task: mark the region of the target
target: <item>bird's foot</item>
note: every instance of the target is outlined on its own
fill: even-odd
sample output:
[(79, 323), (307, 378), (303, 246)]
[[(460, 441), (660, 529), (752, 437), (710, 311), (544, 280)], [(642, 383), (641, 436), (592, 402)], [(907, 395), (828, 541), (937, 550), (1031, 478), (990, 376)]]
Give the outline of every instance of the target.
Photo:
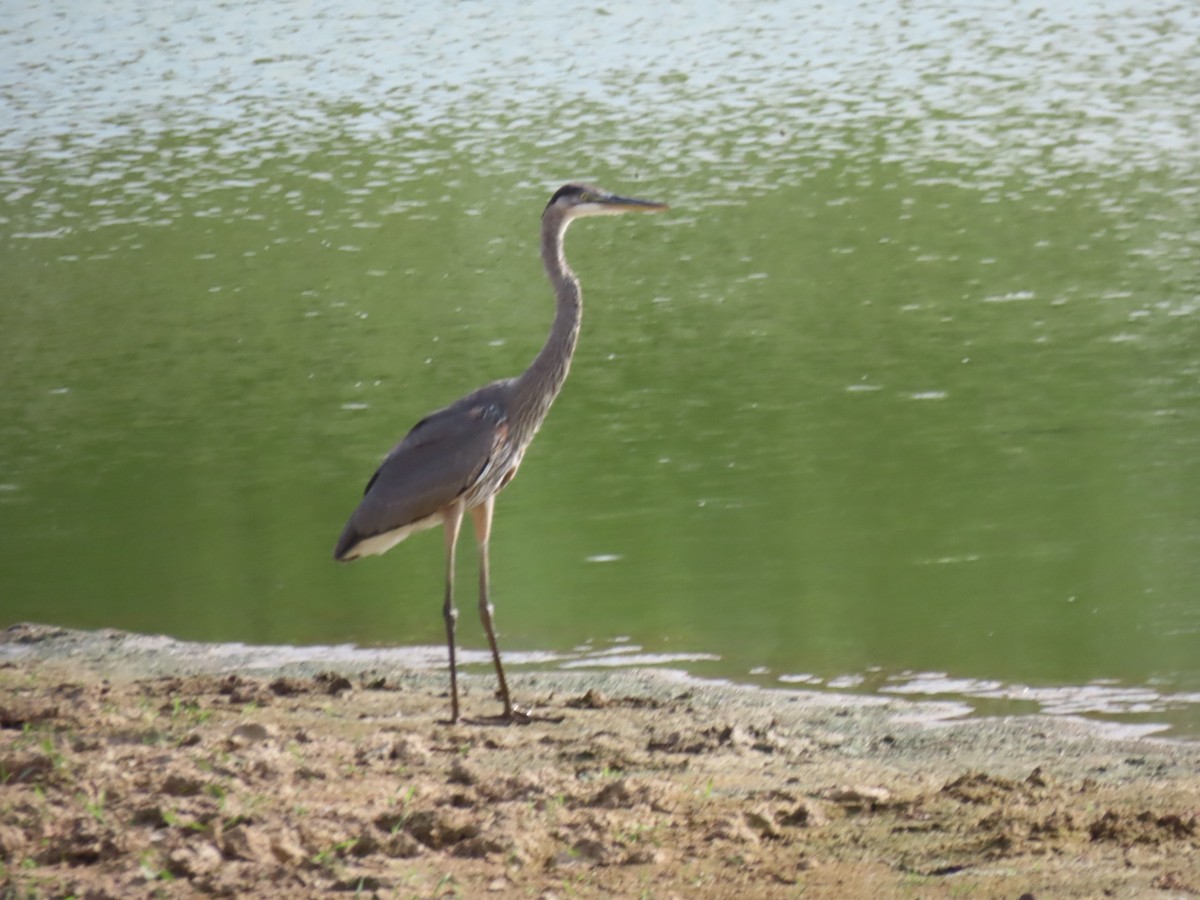
[(502, 714), (502, 718), (506, 718), (511, 724), (517, 724), (521, 725), (528, 724), (535, 722), (552, 723), (560, 723), (564, 721), (565, 716), (543, 715), (536, 714), (531, 711), (514, 707)]
[(447, 719), (440, 720), (438, 724), (443, 725), (456, 725), (463, 721), (462, 717), (460, 715), (457, 702), (455, 702), (452, 707), (450, 715)]
[(526, 725), (538, 722), (555, 724), (564, 721), (564, 716), (539, 715), (512, 705), (496, 716), (484, 717), (470, 720), (473, 724), (490, 725)]

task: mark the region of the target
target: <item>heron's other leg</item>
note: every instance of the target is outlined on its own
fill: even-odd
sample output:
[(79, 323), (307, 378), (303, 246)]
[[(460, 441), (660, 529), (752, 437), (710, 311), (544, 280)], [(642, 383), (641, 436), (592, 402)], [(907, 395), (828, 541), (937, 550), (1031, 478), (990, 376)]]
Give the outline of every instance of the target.
[(456, 503), (443, 511), (443, 520), (446, 554), (445, 592), (443, 614), (446, 629), (449, 660), (451, 701), (452, 707), (451, 722), (457, 722), (459, 718), (459, 707), (457, 685), (455, 640), (455, 630), (457, 611), (454, 604), (453, 593), (456, 545), (463, 517), (463, 508), (460, 503)]
[(503, 716), (507, 719), (515, 718), (493, 624), (493, 607), (489, 599), (489, 543), (494, 503), (494, 497), (488, 497), (484, 502), (471, 510), (479, 551), (479, 613), (488, 638), (498, 679), (500, 692), (504, 708)]

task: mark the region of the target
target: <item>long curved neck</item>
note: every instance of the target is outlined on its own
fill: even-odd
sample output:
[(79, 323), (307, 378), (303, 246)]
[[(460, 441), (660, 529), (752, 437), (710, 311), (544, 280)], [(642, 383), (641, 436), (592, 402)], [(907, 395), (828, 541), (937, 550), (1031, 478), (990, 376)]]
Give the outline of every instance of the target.
[(529, 367), (514, 383), (514, 406), (519, 426), (536, 431), (566, 379), (579, 334), (582, 308), (582, 296), (578, 280), (567, 264), (563, 249), (564, 237), (569, 221), (556, 207), (552, 206), (546, 210), (542, 220), (541, 251), (545, 270), (556, 297), (556, 313), (549, 335), (544, 345)]

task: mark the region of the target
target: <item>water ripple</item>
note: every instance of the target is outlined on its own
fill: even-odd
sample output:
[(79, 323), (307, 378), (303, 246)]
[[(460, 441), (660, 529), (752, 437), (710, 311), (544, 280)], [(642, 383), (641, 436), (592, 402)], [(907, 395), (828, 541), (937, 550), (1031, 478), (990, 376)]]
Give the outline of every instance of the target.
[[(226, 4), (170, 6), (151, 14), (132, 0), (115, 0), (87, 15), (65, 0), (13, 5), (0, 38), (0, 150), (32, 159), (70, 163), (80, 152), (119, 142), (148, 156), (239, 155), (255, 150), (264, 158), (304, 156), (305, 133), (396, 144), (394, 179), (434, 163), (440, 152), (430, 145), (449, 135), (455, 155), (503, 168), (508, 141), (523, 140), (557, 152), (601, 143), (610, 165), (639, 161), (650, 138), (657, 158), (710, 167), (722, 192), (764, 170), (759, 162), (841, 157), (869, 137), (878, 156), (922, 168), (953, 161), (997, 178), (1016, 171), (1107, 168), (1196, 171), (1199, 95), (1187, 88), (1200, 80), (1200, 8), (1164, 2), (983, 3), (966, 15), (953, 3), (850, 2), (833, 15), (820, 5), (732, 3), (703, 16), (681, 15), (672, 4), (644, 7), (538, 2), (502, 11), (475, 6), (448, 25), (445, 5), (427, 0), (389, 11), (362, 0), (297, 8), (280, 0), (233, 12)], [(220, 133), (218, 146), (164, 148), (182, 135)], [(662, 35), (669, 34), (672, 53), (662, 53)]]

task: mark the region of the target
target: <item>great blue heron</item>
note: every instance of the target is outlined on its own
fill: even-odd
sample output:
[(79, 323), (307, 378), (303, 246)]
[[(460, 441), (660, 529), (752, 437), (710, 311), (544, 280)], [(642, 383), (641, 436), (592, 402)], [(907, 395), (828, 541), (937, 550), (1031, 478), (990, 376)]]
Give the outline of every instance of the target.
[(479, 550), (479, 611), (487, 636), (498, 678), (504, 721), (527, 721), (529, 716), (512, 705), (495, 634), (489, 597), (489, 541), (495, 496), (515, 475), (524, 454), (565, 381), (579, 334), (582, 298), (579, 280), (568, 266), (563, 249), (564, 235), (572, 220), (586, 216), (667, 209), (664, 203), (621, 197), (587, 184), (567, 184), (554, 193), (541, 216), (541, 251), (545, 270), (556, 294), (556, 312), (547, 341), (526, 371), (519, 377), (493, 382), (419, 421), (387, 455), (365, 488), (363, 499), (351, 515), (337, 543), (333, 557), (340, 562), (383, 553), (414, 532), (443, 524), (446, 559), (443, 613), (449, 651), (451, 722), (459, 719), (455, 646), (456, 611), (453, 597), (456, 543), (465, 511), (471, 512)]

